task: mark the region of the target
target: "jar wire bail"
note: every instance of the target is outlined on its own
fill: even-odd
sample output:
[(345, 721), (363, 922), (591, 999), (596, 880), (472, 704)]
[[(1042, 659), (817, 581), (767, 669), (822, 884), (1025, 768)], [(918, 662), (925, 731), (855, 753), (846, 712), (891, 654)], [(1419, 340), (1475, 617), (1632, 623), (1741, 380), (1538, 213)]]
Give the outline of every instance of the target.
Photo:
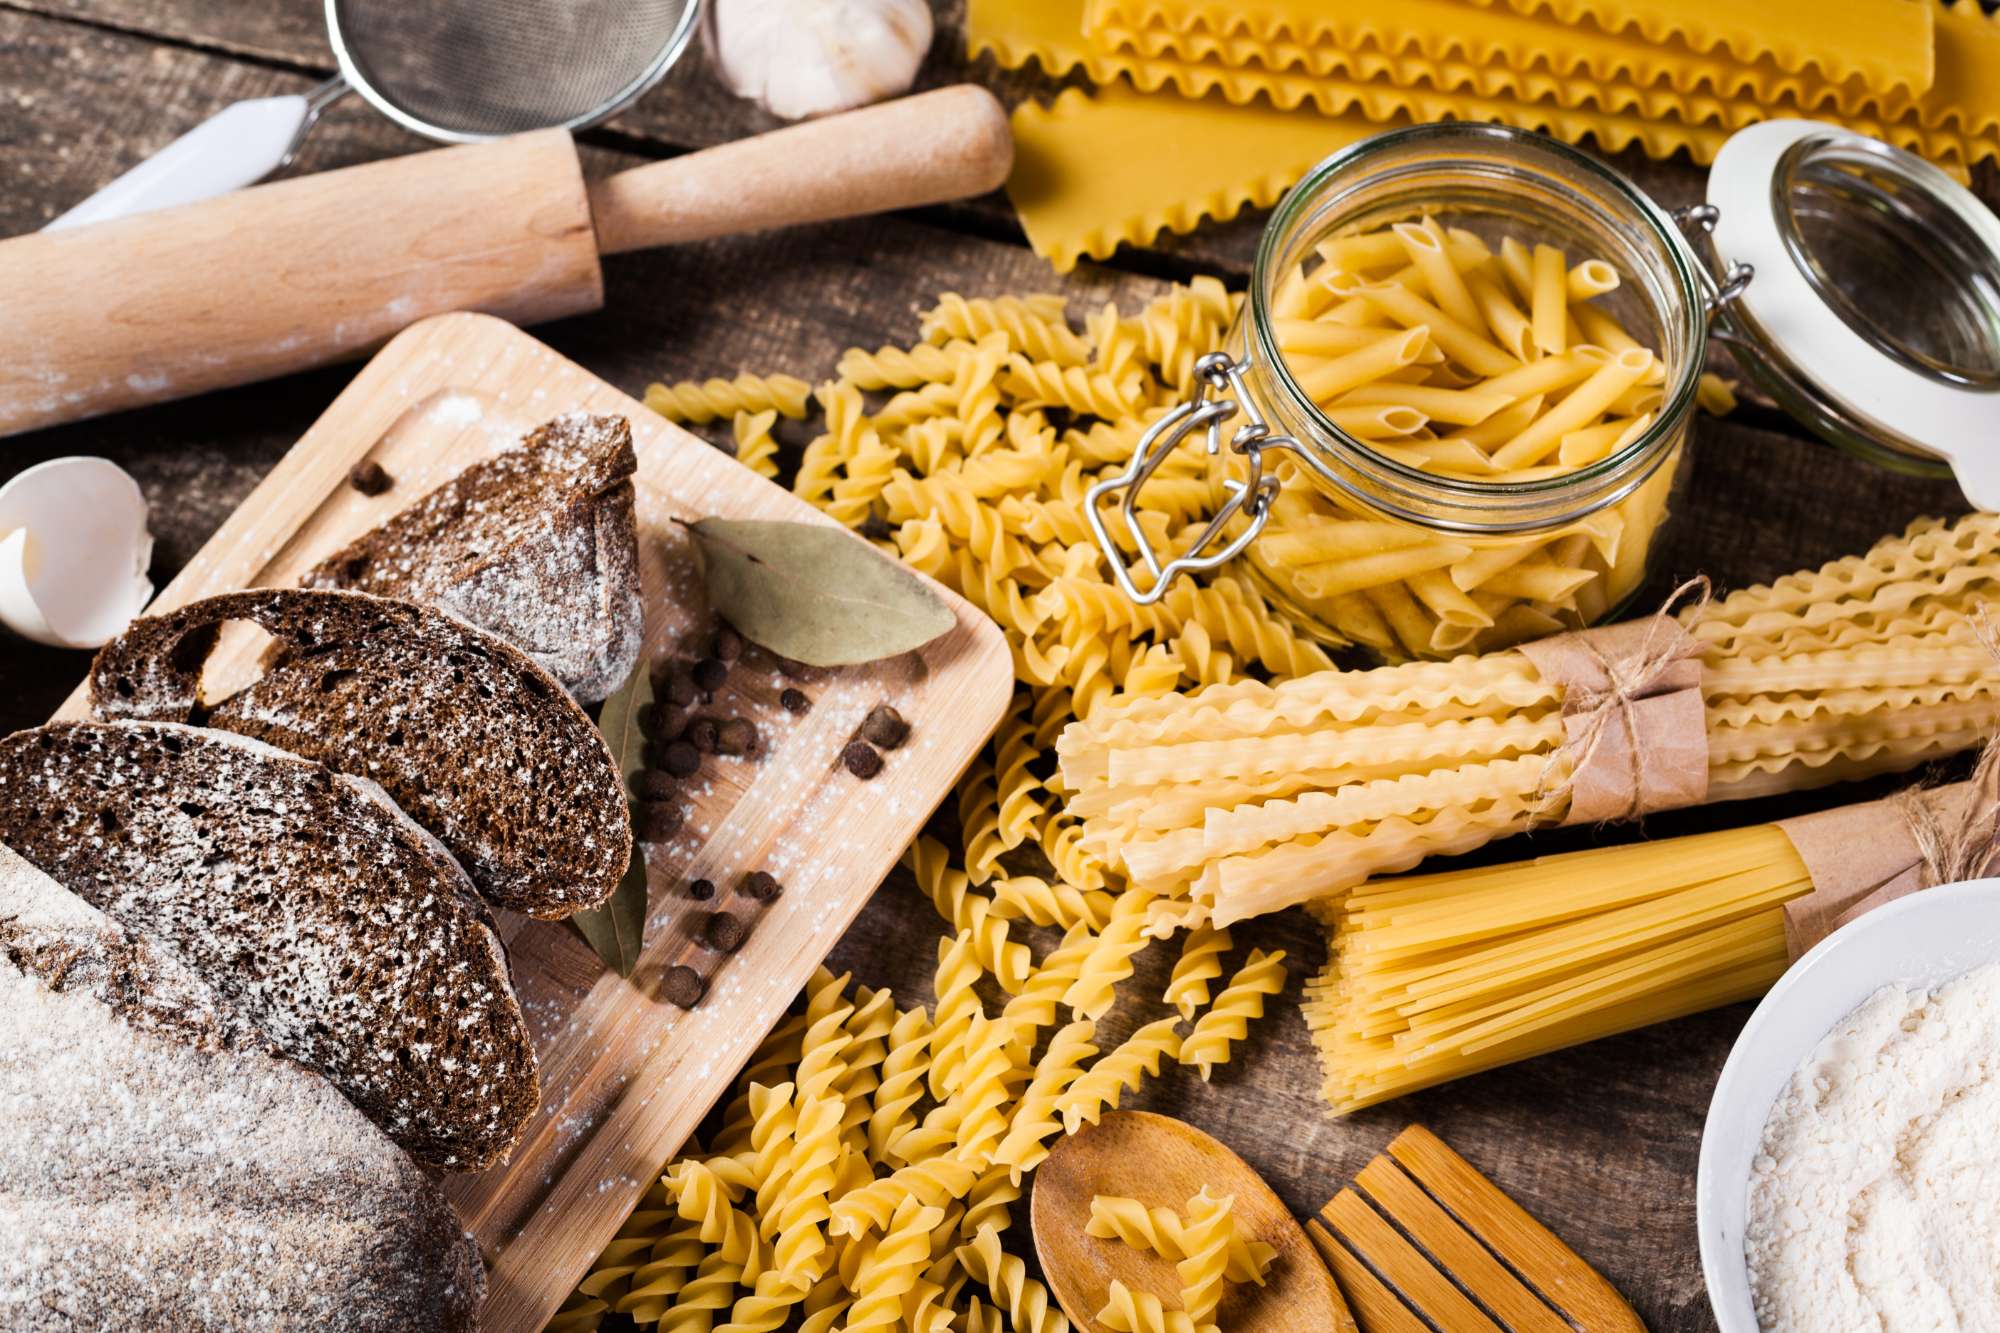
[[(1217, 568), (1239, 555), (1263, 531), (1281, 481), (1264, 470), (1264, 450), (1280, 448), (1304, 456), (1297, 441), (1287, 434), (1274, 434), (1244, 384), (1245, 365), (1220, 352), (1211, 352), (1196, 360), (1193, 394), (1159, 419), (1139, 439), (1127, 469), (1090, 487), (1085, 496), (1085, 516), (1121, 590), (1138, 606), (1158, 602), (1180, 575)], [(1198, 429), (1204, 433), (1206, 454), (1216, 456), (1222, 449), (1222, 425), (1240, 411), (1246, 419), (1229, 440), (1230, 447), (1246, 459), (1246, 477), (1222, 481), (1229, 496), (1186, 550), (1162, 563), (1140, 524), (1136, 506), (1140, 489), (1183, 440)], [(1119, 496), (1119, 510), (1128, 538), (1153, 580), (1142, 589), (1105, 520), (1102, 506), (1110, 497)], [(1243, 531), (1213, 551), (1229, 522), (1240, 513), (1249, 516)]]

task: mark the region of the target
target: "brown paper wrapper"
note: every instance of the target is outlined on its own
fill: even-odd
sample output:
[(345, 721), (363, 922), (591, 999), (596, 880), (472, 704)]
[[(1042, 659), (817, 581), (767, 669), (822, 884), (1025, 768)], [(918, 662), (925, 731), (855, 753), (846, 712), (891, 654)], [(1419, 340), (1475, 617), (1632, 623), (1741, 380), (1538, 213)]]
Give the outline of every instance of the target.
[[(1556, 636), (1520, 648), (1544, 678), (1564, 686), (1565, 744), (1571, 754), (1570, 803), (1564, 824), (1602, 823), (1702, 803), (1707, 797), (1709, 767), (1705, 707), (1701, 691), (1700, 644), (1673, 617), (1662, 615)], [(1611, 667), (1628, 683), (1623, 690)]]
[(1853, 805), (1778, 822), (1805, 865), (1814, 888), (1783, 906), (1789, 960), (1794, 962), (1834, 930), (1873, 909), (1927, 886), (1927, 869), (1902, 801), (1909, 798), (1926, 803), (1944, 825), (1957, 825), (1969, 817), (1974, 794), (1970, 783), (1959, 783), (1895, 798)]

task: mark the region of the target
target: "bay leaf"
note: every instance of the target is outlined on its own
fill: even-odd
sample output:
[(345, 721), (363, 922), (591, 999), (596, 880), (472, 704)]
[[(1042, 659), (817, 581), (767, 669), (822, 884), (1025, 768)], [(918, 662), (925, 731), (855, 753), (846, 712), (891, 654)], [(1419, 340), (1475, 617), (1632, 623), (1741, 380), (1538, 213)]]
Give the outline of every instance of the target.
[(951, 609), (920, 576), (840, 529), (819, 524), (706, 518), (689, 526), (701, 555), (711, 607), (748, 639), (781, 656), (810, 665), (828, 667), (873, 661), (914, 650), (949, 630), (955, 622)]
[[(572, 914), (568, 922), (608, 966), (629, 978), (643, 947), (644, 924), (648, 907), (648, 883), (644, 850), (636, 843), (625, 873), (604, 906)], [(638, 719), (653, 704), (654, 694), (647, 665), (642, 661), (629, 679), (601, 705), (598, 724), (620, 772), (622, 788), (629, 794), (632, 778), (643, 768), (645, 739)]]

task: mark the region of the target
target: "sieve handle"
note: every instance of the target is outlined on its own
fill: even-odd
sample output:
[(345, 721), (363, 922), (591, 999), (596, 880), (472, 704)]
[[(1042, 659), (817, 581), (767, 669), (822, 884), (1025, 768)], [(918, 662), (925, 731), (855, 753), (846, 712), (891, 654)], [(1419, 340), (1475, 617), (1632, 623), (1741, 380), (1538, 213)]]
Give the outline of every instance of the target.
[(616, 253), (802, 223), (817, 222), (937, 203), (983, 193), (1002, 184), (1012, 163), (1012, 141), (1004, 110), (987, 90), (970, 84), (953, 86), (793, 126), (614, 175), (590, 186), (590, 201), (601, 253)]

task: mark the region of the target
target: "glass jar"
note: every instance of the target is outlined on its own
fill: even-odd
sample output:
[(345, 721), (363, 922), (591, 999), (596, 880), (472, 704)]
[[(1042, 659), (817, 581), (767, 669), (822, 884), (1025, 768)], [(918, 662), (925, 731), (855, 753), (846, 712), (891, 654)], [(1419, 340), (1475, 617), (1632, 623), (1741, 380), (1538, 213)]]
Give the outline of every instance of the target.
[[(1221, 351), (1200, 362), (1194, 395), (1148, 429), (1127, 472), (1092, 488), (1086, 513), (1126, 595), (1155, 601), (1177, 575), (1237, 561), (1304, 632), (1332, 646), (1359, 645), (1387, 661), (1485, 651), (1612, 617), (1638, 592), (1686, 485), (1689, 426), (1710, 333), (1734, 342), (1747, 369), (1826, 438), (1906, 467), (1920, 453), (1952, 460), (1974, 501), (1982, 500), (1969, 447), (2000, 365), (2000, 225), (1963, 189), (1921, 160), (1849, 132), (1807, 122), (1766, 122), (1733, 136), (1717, 159), (1708, 203), (1670, 216), (1616, 170), (1559, 141), (1508, 127), (1449, 122), (1386, 132), (1325, 159), (1287, 195), (1263, 233), (1246, 299)], [(1397, 385), (1438, 374), (1403, 374), (1328, 398), (1324, 360), (1355, 339), (1321, 339), (1301, 318), (1337, 322), (1355, 301), (1375, 303), (1364, 322), (1384, 331), (1445, 322), (1484, 281), (1479, 332), (1515, 355), (1470, 369), (1445, 350), (1446, 381), (1498, 402), (1481, 387), (1551, 355), (1647, 367), (1607, 412), (1624, 429), (1580, 428), (1557, 449), (1540, 416), (1593, 421), (1576, 377), (1488, 418), (1441, 421), (1466, 394), (1412, 395)], [(1828, 267), (1914, 243), (1948, 222), (1953, 272), (1982, 255), (1988, 264), (1932, 334), (1898, 328), (1895, 300), (1858, 301)], [(1148, 545), (1133, 505), (1143, 482), (1161, 468), (1187, 469), (1175, 448), (1195, 433), (1205, 436), (1215, 516), (1194, 539), (1164, 553)], [(1530, 300), (1506, 241), (1563, 252), (1567, 330), (1545, 342), (1495, 318), (1490, 287)], [(1425, 229), (1462, 270), (1456, 307), (1415, 259), (1391, 280), (1385, 237), (1398, 223)], [(1888, 377), (1923, 408), (1866, 410), (1873, 396), (1856, 392), (1855, 341), (1872, 349), (1866, 388)], [(1381, 292), (1400, 281), (1431, 301), (1390, 313)], [(1755, 275), (1786, 267), (1751, 310), (1738, 308)], [(1114, 543), (1103, 506), (1120, 501), (1124, 531)], [(1918, 394), (1896, 375), (1946, 387)], [(2000, 449), (1992, 449), (1994, 489), (2000, 492)], [(1128, 569), (1119, 549), (1139, 552), (1140, 569)]]

